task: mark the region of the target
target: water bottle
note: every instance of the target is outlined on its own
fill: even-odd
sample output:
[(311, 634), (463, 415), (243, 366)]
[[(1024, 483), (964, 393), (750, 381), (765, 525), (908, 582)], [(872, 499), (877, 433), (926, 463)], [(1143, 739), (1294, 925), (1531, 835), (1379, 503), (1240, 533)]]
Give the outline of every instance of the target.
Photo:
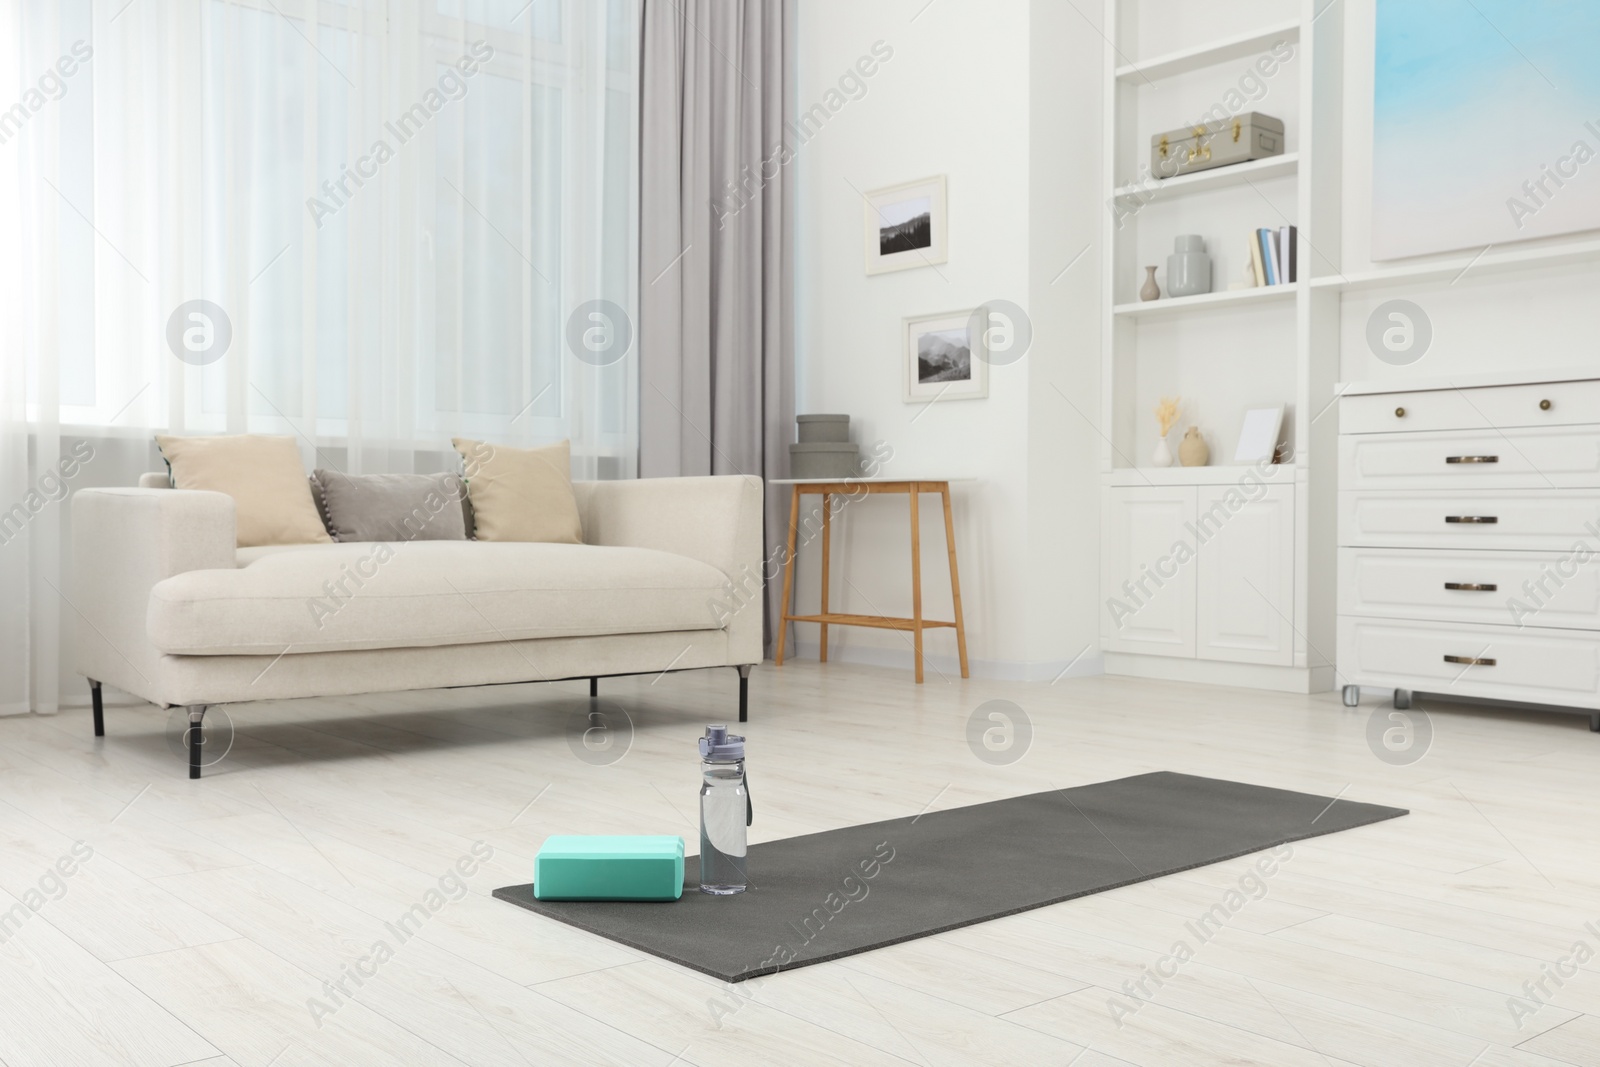
[(745, 777), (744, 758), (744, 737), (729, 734), (726, 724), (707, 725), (705, 736), (698, 740), (703, 783), (700, 792), (700, 892), (712, 895), (730, 895), (742, 892), (747, 888), (746, 859), (747, 850), (746, 829), (754, 817)]

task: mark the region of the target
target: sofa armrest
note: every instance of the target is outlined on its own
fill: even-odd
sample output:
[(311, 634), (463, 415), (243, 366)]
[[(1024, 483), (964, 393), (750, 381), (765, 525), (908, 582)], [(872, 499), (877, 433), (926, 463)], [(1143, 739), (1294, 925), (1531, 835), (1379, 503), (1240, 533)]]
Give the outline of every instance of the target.
[(729, 580), (721, 600), (708, 603), (707, 610), (729, 633), (731, 664), (759, 663), (763, 655), (763, 528), (764, 484), (760, 477), (737, 475), (586, 482), (574, 483), (586, 543), (656, 549), (699, 560), (719, 569)]
[(74, 589), (71, 606), (77, 617), (76, 665), (82, 674), (158, 703), (165, 702), (160, 690), (159, 654), (147, 636), (147, 618), (151, 589), (160, 581), (183, 572), (202, 569), (232, 569), (237, 566), (234, 500), (221, 492), (167, 489), (91, 488), (74, 493), (72, 507)]

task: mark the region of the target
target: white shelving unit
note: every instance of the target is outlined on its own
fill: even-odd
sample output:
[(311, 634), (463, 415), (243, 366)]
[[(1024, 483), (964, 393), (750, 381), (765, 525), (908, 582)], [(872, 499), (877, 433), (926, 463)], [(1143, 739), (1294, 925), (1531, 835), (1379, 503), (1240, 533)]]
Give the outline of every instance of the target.
[(1156, 186), (1131, 184), (1118, 187), (1112, 195), (1119, 201), (1135, 201), (1157, 192), (1164, 197), (1204, 191), (1257, 181), (1262, 181), (1295, 173), (1299, 163), (1299, 154), (1287, 152), (1279, 156), (1163, 179)]
[(1120, 81), (1151, 81), (1191, 72), (1237, 59), (1256, 56), (1281, 41), (1293, 43), (1299, 40), (1303, 20), (1293, 19), (1256, 31), (1235, 35), (1196, 47), (1179, 50), (1145, 60), (1137, 60), (1114, 67), (1114, 79)]
[(1275, 483), (1284, 483), (1294, 480), (1295, 468), (1291, 465), (1272, 465), (1267, 471), (1260, 471), (1251, 466), (1227, 464), (1198, 467), (1140, 468), (1121, 468), (1108, 473), (1103, 480), (1104, 485), (1124, 487), (1165, 486), (1231, 485), (1244, 483), (1254, 473), (1265, 481)]
[[(1102, 371), (1102, 641), (1108, 672), (1306, 692), (1333, 687), (1336, 419), (1328, 413), (1338, 378), (1339, 288), (1361, 284), (1356, 278), (1309, 279), (1314, 244), (1339, 242), (1344, 14), (1336, 0), (1253, 0), (1233, 18), (1265, 17), (1192, 47), (1141, 49), (1140, 37), (1173, 37), (1163, 11), (1141, 11), (1141, 0), (1105, 0), (1105, 65)], [(1278, 157), (1156, 181), (1148, 176), (1150, 135), (1197, 122), (1251, 69), (1268, 88), (1262, 96), (1228, 112), (1260, 111), (1285, 121), (1286, 152)], [(1213, 293), (1143, 302), (1137, 297), (1147, 263), (1163, 268), (1174, 236), (1200, 232), (1213, 256)], [(1254, 227), (1297, 226), (1300, 252), (1296, 283), (1229, 291)], [(1149, 468), (1157, 437), (1153, 408), (1160, 396), (1182, 395), (1183, 415), (1169, 440), (1174, 450), (1191, 422), (1205, 430), (1215, 466)], [(1244, 410), (1283, 404), (1288, 461), (1262, 468), (1230, 465)], [(1274, 56), (1275, 76), (1261, 76), (1256, 62)]]
[(1163, 317), (1197, 309), (1224, 308), (1246, 304), (1290, 300), (1298, 296), (1301, 286), (1296, 283), (1237, 290), (1229, 290), (1176, 298), (1165, 298), (1153, 301), (1116, 304), (1112, 310), (1117, 318), (1142, 318)]

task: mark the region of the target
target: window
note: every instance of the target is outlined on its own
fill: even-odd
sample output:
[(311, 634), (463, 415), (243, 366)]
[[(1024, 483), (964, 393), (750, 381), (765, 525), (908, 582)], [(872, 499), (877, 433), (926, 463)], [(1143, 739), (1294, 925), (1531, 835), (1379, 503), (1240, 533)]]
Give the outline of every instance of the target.
[[(576, 358), (569, 347), (567, 320), (586, 301), (606, 299), (632, 316), (635, 299), (638, 0), (439, 0), (430, 6), (359, 0), (207, 0), (199, 5), (138, 5), (115, 20), (89, 24), (86, 1), (61, 6), (61, 35), (90, 38), (95, 54), (60, 117), (61, 271), (61, 421), (76, 424), (288, 433), (347, 452), (351, 470), (409, 466), (387, 454), (446, 447), (452, 434), (532, 442), (571, 437), (581, 473), (631, 475), (637, 444), (635, 353), (601, 367)], [(233, 340), (215, 362), (174, 358), (165, 335), (176, 306), (198, 297), (222, 307)], [(187, 57), (168, 68), (154, 57)]]

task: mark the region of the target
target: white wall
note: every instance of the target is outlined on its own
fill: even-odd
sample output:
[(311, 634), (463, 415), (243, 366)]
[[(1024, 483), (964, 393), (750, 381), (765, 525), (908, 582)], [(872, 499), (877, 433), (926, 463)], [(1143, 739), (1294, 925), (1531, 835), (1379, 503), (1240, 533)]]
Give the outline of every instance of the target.
[(1026, 565), (1029, 581), (1027, 658), (1031, 674), (1053, 680), (1070, 667), (1070, 675), (1100, 672), (1098, 629), (1100, 496), (1098, 470), (1101, 430), (1086, 420), (1098, 417), (1100, 390), (1100, 226), (1104, 208), (1100, 198), (1103, 41), (1099, 33), (1100, 5), (1033, 0), (1030, 13), (1030, 284), (1027, 304), (1036, 335), (1027, 362), (1029, 377), (1029, 541)]
[[(860, 98), (848, 101), (798, 153), (799, 412), (849, 412), (855, 440), (892, 446), (891, 477), (975, 477), (956, 489), (957, 540), (969, 650), (978, 674), (1053, 678), (1092, 639), (1096, 506), (1092, 483), (1095, 430), (1076, 419), (1051, 382), (1092, 412), (1097, 388), (1096, 251), (1092, 248), (1068, 274), (1060, 273), (1095, 234), (1100, 39), (1065, 5), (1021, 0), (897, 0), (866, 5), (844, 0), (805, 0), (798, 19), (801, 111), (838, 86), (838, 79), (880, 40), (893, 49)], [(1019, 363), (991, 368), (989, 398), (913, 405), (902, 401), (900, 337), (903, 316), (966, 309), (997, 298), (1027, 309), (1036, 331), (1032, 351)], [(849, 506), (835, 530), (832, 610), (910, 615), (908, 507), (903, 497), (877, 497)], [(937, 174), (948, 177), (949, 263), (867, 278), (863, 270), (863, 191)], [(924, 614), (948, 619), (950, 607), (941, 518), (931, 498), (923, 498)], [(910, 665), (909, 636), (901, 633), (834, 627), (834, 657)], [(800, 611), (817, 608), (819, 555), (815, 543), (802, 552), (796, 592)], [(934, 679), (955, 676), (953, 633), (933, 630), (926, 639)], [(802, 654), (815, 655), (816, 627), (800, 624)], [(1074, 670), (1097, 669), (1092, 649)]]

